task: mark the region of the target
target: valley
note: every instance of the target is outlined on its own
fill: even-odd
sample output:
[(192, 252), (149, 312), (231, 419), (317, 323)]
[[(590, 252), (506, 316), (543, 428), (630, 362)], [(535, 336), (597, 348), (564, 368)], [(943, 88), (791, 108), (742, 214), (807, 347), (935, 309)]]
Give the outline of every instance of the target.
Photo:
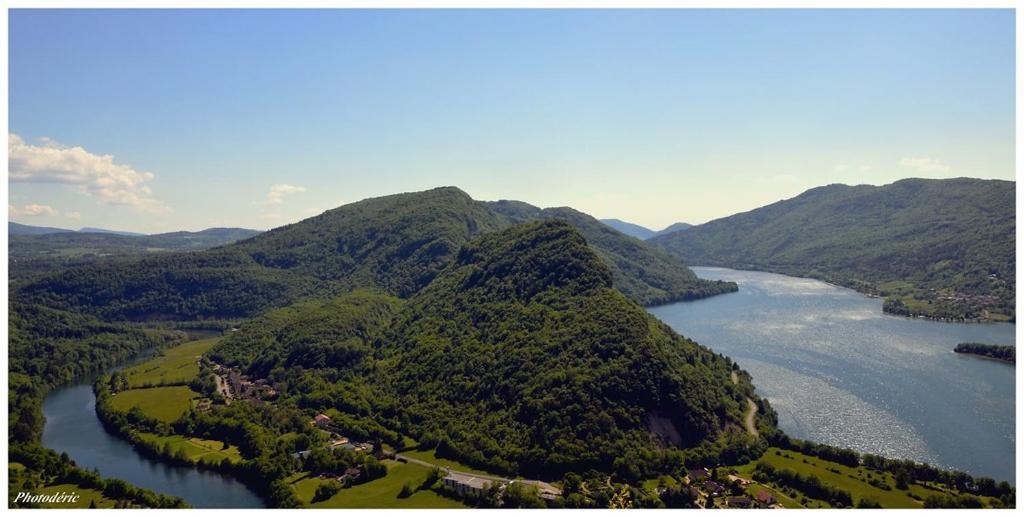
[[(97, 378), (95, 412), (108, 439), (132, 444), (127, 462), (160, 462), (195, 480), (178, 494), (187, 505), (212, 505), (201, 480), (218, 475), (234, 494), (231, 505), (284, 507), (559, 507), (724, 507), (783, 504), (843, 506), (879, 504), (913, 507), (921, 500), (884, 498), (884, 504), (860, 488), (817, 491), (803, 479), (759, 469), (765, 494), (728, 483), (725, 466), (744, 476), (774, 447), (805, 453), (860, 457), (844, 448), (905, 458), (843, 437), (809, 435), (830, 445), (805, 445), (806, 428), (790, 426), (792, 405), (772, 393), (772, 375), (716, 334), (689, 336), (700, 326), (677, 324), (670, 311), (742, 298), (746, 278), (695, 272), (667, 252), (621, 234), (585, 214), (567, 208), (541, 209), (521, 202), (477, 202), (456, 189), (445, 188), (360, 201), (240, 242), (206, 251), (107, 258), (31, 279), (18, 287), (12, 305), (13, 348), (21, 354), (11, 367), (26, 379), (11, 386), (28, 394), (11, 423), (22, 432), (25, 474), (53, 468), (35, 461), (39, 402), (47, 384), (31, 386), (27, 379), (40, 378), (56, 386), (89, 371), (70, 351), (111, 367), (145, 349), (158, 351), (149, 361)], [(878, 473), (908, 470), (916, 482), (933, 483), (944, 505), (1003, 505), (1012, 500), (1009, 484), (918, 465), (936, 458), (910, 455), (907, 462), (875, 462)], [(716, 481), (696, 484), (686, 472), (707, 467)], [(144, 488), (159, 486), (160, 478), (132, 477)], [(72, 450), (45, 438), (43, 446)], [(49, 414), (43, 436), (52, 436)]]

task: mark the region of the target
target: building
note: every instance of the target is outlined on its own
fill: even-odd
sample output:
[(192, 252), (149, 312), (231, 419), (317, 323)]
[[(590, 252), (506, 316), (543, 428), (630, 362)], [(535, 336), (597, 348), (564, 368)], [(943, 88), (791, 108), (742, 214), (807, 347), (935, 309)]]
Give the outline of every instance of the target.
[(770, 506), (776, 503), (776, 498), (772, 494), (764, 490), (762, 490), (757, 493), (756, 498), (757, 502), (766, 506)]
[(492, 480), (464, 474), (450, 472), (443, 478), (443, 484), (445, 488), (463, 497), (484, 497), (487, 488), (492, 482)]
[(751, 507), (752, 503), (751, 497), (746, 496), (734, 496), (725, 498), (725, 506), (729, 508), (747, 508)]
[(707, 480), (703, 485), (703, 487), (706, 493), (713, 496), (718, 496), (725, 492), (725, 487), (711, 480)]
[(708, 479), (710, 476), (710, 471), (706, 468), (700, 467), (702, 468), (692, 469), (688, 471), (688, 476), (690, 480), (690, 483), (697, 483), (704, 480)]
[(314, 417), (314, 424), (318, 427), (322, 429), (327, 427), (331, 422), (331, 418), (322, 413), (318, 414)]

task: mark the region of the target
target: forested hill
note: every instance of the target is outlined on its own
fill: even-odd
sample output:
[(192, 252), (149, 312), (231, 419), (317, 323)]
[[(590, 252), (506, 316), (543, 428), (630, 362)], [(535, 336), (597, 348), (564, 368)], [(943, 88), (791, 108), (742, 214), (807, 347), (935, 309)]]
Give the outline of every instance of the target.
[[(64, 270), (26, 282), (14, 294), (21, 300), (64, 310), (82, 311), (112, 320), (183, 320), (248, 317), (267, 308), (286, 305), (302, 298), (330, 296), (356, 288), (369, 288), (406, 298), (430, 283), (453, 259), (458, 249), (473, 237), (509, 227), (519, 221), (479, 203), (457, 188), (445, 187), (422, 192), (392, 195), (348, 204), (294, 224), (284, 226), (242, 241), (202, 252), (152, 254), (141, 257), (116, 258)], [(736, 285), (698, 280), (679, 260), (620, 234), (583, 214), (569, 214), (614, 271), (616, 286), (642, 304), (703, 296), (734, 289)]]
[(655, 235), (658, 232), (642, 226), (617, 219), (600, 219), (601, 222), (624, 234), (641, 240), (645, 240)]
[(1015, 316), (1015, 182), (959, 178), (943, 180), (907, 179), (883, 186), (857, 186), (833, 185), (812, 189), (794, 198), (649, 240), (690, 264), (709, 265), (762, 270), (819, 278), (886, 297), (885, 310), (894, 313), (956, 319), (1003, 319)]
[(737, 290), (737, 285), (732, 282), (701, 280), (679, 259), (638, 239), (630, 237), (586, 214), (567, 207), (541, 209), (523, 202), (502, 200), (495, 202), (483, 202), (484, 205), (515, 222), (557, 219), (566, 221), (578, 230), (612, 272), (615, 287), (635, 301), (643, 305), (652, 305), (674, 301), (700, 298)]
[[(248, 323), (213, 349), (213, 357), (248, 368), (251, 373), (270, 376), (282, 388), (282, 397), (310, 410), (337, 409), (348, 416), (345, 424), (361, 429), (386, 429), (412, 436), (427, 446), (468, 463), (501, 472), (551, 478), (570, 470), (614, 472), (636, 481), (667, 469), (665, 447), (690, 446), (715, 438), (730, 430), (742, 437), (742, 411), (753, 390), (745, 373), (735, 385), (730, 379), (733, 362), (679, 336), (612, 287), (612, 274), (577, 230), (561, 220), (522, 224), (478, 237), (461, 247), (452, 263), (425, 288), (404, 302), (365, 292), (349, 293), (329, 303), (312, 302), (273, 311)], [(330, 321), (329, 339), (317, 338), (320, 321)], [(340, 359), (321, 360), (325, 351), (344, 354)]]

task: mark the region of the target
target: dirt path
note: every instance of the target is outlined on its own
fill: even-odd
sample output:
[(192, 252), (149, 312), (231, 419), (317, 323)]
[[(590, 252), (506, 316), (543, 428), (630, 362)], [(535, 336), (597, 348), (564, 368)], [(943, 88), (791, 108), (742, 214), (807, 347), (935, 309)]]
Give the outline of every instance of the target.
[[(755, 437), (759, 435), (755, 423), (755, 417), (758, 409), (756, 403), (751, 399), (747, 397), (748, 409), (744, 419), (747, 432)], [(730, 376), (734, 385), (739, 383), (739, 379), (737, 373), (732, 371)]]
[(758, 408), (755, 402), (751, 399), (747, 397), (748, 409), (745, 418), (745, 425), (747, 432), (755, 437), (759, 435), (754, 421)]

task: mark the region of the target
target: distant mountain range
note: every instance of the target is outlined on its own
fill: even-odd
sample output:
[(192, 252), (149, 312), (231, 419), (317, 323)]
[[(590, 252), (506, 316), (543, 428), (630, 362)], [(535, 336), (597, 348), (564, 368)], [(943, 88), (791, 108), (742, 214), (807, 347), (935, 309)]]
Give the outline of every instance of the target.
[(10, 222), (9, 227), (9, 242), (8, 246), (11, 279), (20, 279), (35, 273), (51, 271), (55, 265), (74, 266), (86, 264), (103, 257), (144, 254), (156, 252), (179, 251), (196, 251), (220, 246), (258, 235), (260, 231), (237, 228), (212, 228), (196, 232), (183, 231), (148, 235), (88, 228), (77, 231), (26, 225)]
[(9, 235), (41, 235), (57, 233), (92, 233), (113, 234), (125, 236), (141, 236), (146, 235), (141, 233), (103, 229), (102, 228), (84, 227), (78, 230), (28, 225), (13, 222), (9, 222), (9, 227), (8, 231)]
[[(45, 276), (24, 286), (21, 291), (27, 299), (56, 301), (57, 308), (79, 310), (114, 319), (147, 319), (158, 313), (162, 319), (247, 317), (263, 309), (313, 295), (324, 296), (359, 288), (371, 288), (404, 298), (420, 290), (453, 261), (465, 243), (479, 235), (501, 230), (525, 221), (563, 219), (575, 227), (611, 271), (614, 287), (635, 301), (645, 305), (702, 297), (736, 290), (736, 283), (700, 280), (683, 262), (663, 251), (604, 226), (590, 216), (568, 208), (542, 209), (517, 201), (479, 202), (453, 186), (381, 197), (345, 205), (299, 222), (277, 228), (251, 238), (199, 253), (152, 253), (99, 262), (67, 274)], [(103, 236), (95, 234), (55, 234), (59, 236), (91, 235), (135, 243), (140, 237)], [(12, 239), (12, 251), (22, 244)]]
[(674, 254), (687, 263), (769, 271), (818, 278), (885, 297), (885, 310), (890, 313), (952, 319), (1002, 319), (1015, 318), (1015, 182), (959, 178), (942, 180), (908, 179), (882, 186), (830, 185), (809, 190), (796, 197), (673, 233), (652, 238), (649, 242)]
[(657, 236), (684, 230), (693, 226), (687, 223), (677, 222), (659, 231), (652, 230), (643, 226), (616, 219), (600, 219), (601, 222), (625, 234), (642, 240), (646, 240)]

